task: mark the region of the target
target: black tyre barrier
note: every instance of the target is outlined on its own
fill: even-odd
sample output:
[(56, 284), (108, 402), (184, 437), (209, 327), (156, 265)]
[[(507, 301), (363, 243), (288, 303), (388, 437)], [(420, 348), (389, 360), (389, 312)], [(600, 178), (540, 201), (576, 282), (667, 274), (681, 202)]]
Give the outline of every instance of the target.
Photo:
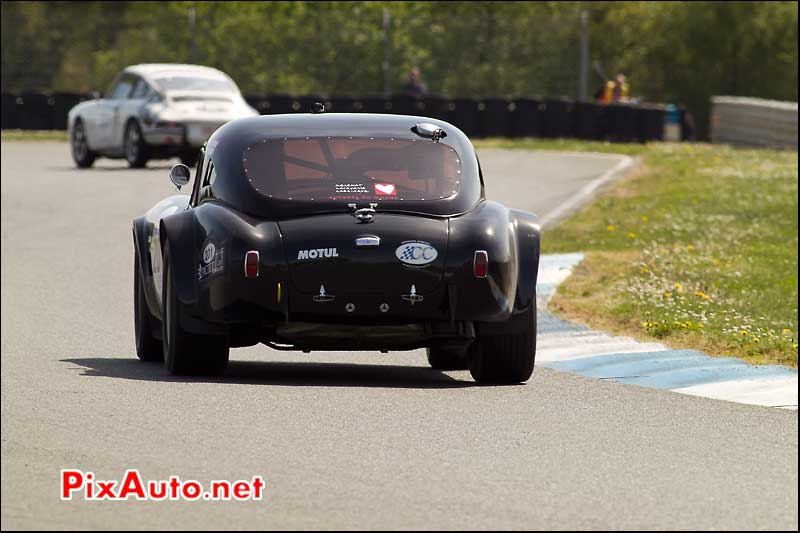
[(452, 99), (448, 108), (447, 121), (453, 124), (463, 131), (467, 135), (473, 137), (479, 136), (480, 132), (478, 102), (472, 99), (462, 98)]
[(422, 107), (424, 111), (424, 103), (419, 98), (405, 95), (394, 95), (391, 99), (391, 110), (387, 111), (393, 114), (410, 115), (416, 115), (420, 114), (419, 104), (422, 103)]
[(574, 123), (573, 118), (574, 107), (573, 102), (565, 99), (549, 99), (545, 101), (543, 126), (543, 136), (549, 138), (566, 138), (574, 136)]
[(387, 113), (387, 104), (390, 101), (381, 96), (367, 96), (359, 99), (362, 103), (362, 107), (361, 111), (367, 113)]
[(51, 129), (60, 130), (67, 130), (68, 113), (70, 109), (87, 98), (83, 95), (76, 93), (59, 92), (54, 94), (52, 97), (53, 104), (51, 110)]
[(0, 124), (1, 129), (21, 129), (21, 125), (19, 119), (19, 115), (17, 105), (18, 96), (10, 93), (2, 93), (1, 97)]
[(346, 113), (361, 112), (364, 104), (355, 98), (349, 97), (337, 97), (335, 96), (324, 100), (327, 112), (340, 113)]
[(489, 98), (478, 101), (479, 123), (480, 128), (478, 137), (503, 137), (508, 136), (511, 129), (511, 107), (512, 103), (509, 100), (496, 98)]
[(605, 110), (606, 136), (607, 140), (615, 142), (633, 142), (638, 141), (637, 122), (636, 114), (638, 108), (631, 105), (617, 104), (607, 105)]
[(17, 105), (19, 125), (20, 129), (27, 130), (47, 130), (52, 129), (51, 112), (53, 101), (51, 96), (40, 93), (23, 93), (17, 100)]
[(293, 96), (286, 94), (276, 94), (267, 96), (267, 102), (264, 102), (268, 105), (266, 114), (285, 114), (294, 112), (292, 105), (294, 101)]
[(588, 102), (576, 102), (574, 108), (574, 114), (575, 136), (580, 139), (593, 140), (603, 140), (605, 135), (606, 126), (605, 115), (605, 106), (596, 103)]
[(638, 141), (642, 143), (660, 140), (664, 138), (664, 126), (666, 115), (666, 110), (664, 106), (652, 105), (644, 105), (636, 108), (635, 115), (637, 119)]
[[(312, 103), (324, 102), (329, 112), (360, 113), (390, 113), (432, 117), (452, 123), (472, 137), (534, 137), (563, 138), (574, 137), (590, 140), (607, 140), (615, 142), (645, 142), (663, 139), (665, 107), (659, 104), (623, 104), (603, 105), (592, 102), (575, 102), (565, 99), (553, 99), (519, 98), (511, 100), (503, 98), (453, 98), (431, 95), (420, 98), (404, 95), (395, 95), (388, 98), (371, 94), (364, 97), (274, 94), (263, 95), (252, 94), (245, 97), (246, 101), (262, 114), (309, 113)], [(25, 92), (21, 94), (2, 93), (2, 129), (66, 129), (68, 112), (74, 105), (91, 97), (83, 94), (62, 92), (51, 94)], [(694, 140), (695, 130), (692, 115), (681, 106), (680, 113), (684, 140)]]
[(429, 96), (422, 99), (422, 103), (424, 106), (424, 116), (426, 116), (437, 119), (447, 121), (449, 110), (448, 105), (451, 100), (438, 96)]
[(521, 98), (515, 100), (509, 105), (513, 107), (511, 114), (510, 137), (541, 137), (543, 134), (543, 105), (540, 100), (534, 99)]

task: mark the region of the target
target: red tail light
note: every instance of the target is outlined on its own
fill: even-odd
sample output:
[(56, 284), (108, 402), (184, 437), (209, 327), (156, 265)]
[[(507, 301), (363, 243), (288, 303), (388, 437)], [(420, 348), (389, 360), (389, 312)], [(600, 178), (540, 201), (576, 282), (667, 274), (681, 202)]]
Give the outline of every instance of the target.
[(474, 273), (475, 277), (482, 278), (486, 278), (488, 271), (488, 256), (487, 252), (482, 250), (475, 251), (474, 260)]
[(245, 277), (250, 278), (255, 278), (259, 276), (259, 251), (248, 251), (246, 254), (244, 263)]

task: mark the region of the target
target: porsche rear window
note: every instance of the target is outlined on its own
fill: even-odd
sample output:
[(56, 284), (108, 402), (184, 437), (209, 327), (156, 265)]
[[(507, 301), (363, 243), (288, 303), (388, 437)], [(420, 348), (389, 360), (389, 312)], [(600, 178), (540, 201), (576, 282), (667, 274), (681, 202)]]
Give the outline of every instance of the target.
[(186, 75), (161, 75), (154, 80), (166, 91), (201, 91), (224, 92), (231, 92), (235, 91), (235, 87), (227, 80), (223, 78), (201, 77)]
[(305, 137), (297, 138), (263, 140), (245, 149), (243, 156), (243, 166), (246, 176), (255, 190), (267, 197), (293, 200), (394, 201), (427, 201), (447, 198), (457, 193), (461, 177), (461, 163), (459, 154), (450, 146), (425, 140), (400, 140), (392, 138), (332, 137)]

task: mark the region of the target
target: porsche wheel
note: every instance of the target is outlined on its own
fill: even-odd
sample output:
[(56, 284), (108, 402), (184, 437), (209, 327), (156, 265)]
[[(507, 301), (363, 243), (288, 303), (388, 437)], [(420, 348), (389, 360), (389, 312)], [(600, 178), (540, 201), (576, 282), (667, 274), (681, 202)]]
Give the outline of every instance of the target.
[(162, 361), (164, 354), (162, 343), (153, 335), (154, 327), (156, 327), (156, 320), (149, 311), (147, 302), (145, 298), (139, 263), (138, 250), (136, 250), (134, 260), (134, 317), (136, 352), (140, 360), (145, 361)]
[(179, 156), (181, 163), (185, 165), (190, 168), (193, 168), (197, 163), (199, 156), (199, 151), (196, 149), (186, 149), (181, 152)]
[(141, 132), (141, 128), (135, 120), (130, 120), (126, 127), (124, 141), (124, 148), (125, 156), (130, 168), (141, 168), (146, 165), (148, 158), (148, 147)]
[(183, 311), (182, 304), (178, 301), (174, 280), (174, 274), (171, 263), (168, 245), (165, 249), (163, 264), (162, 331), (165, 367), (171, 374), (206, 375), (218, 375), (224, 372), (229, 358), (229, 347), (224, 337), (197, 335), (184, 331), (180, 324)]
[(440, 347), (429, 347), (426, 349), (428, 362), (433, 369), (442, 370), (464, 370), (468, 369), (468, 362), (466, 352)]
[(536, 308), (535, 303), (525, 312), (509, 321), (507, 333), (503, 332), (498, 334), (479, 336), (470, 348), (469, 367), (472, 376), (478, 383), (491, 383), (506, 384), (521, 383), (527, 381), (533, 373), (536, 345)]
[(72, 129), (70, 141), (71, 152), (74, 162), (78, 168), (87, 168), (91, 167), (96, 159), (96, 154), (89, 149), (88, 143), (85, 130), (81, 120), (77, 119)]

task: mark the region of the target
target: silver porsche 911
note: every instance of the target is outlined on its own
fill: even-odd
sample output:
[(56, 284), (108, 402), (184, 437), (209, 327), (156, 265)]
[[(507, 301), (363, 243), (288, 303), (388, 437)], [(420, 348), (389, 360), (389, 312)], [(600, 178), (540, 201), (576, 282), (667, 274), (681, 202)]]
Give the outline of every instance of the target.
[(210, 67), (176, 64), (142, 64), (128, 67), (118, 74), (104, 97), (80, 103), (71, 109), (68, 116), (68, 129), (73, 159), (79, 168), (89, 168), (98, 157), (125, 158), (130, 167), (143, 167), (148, 160), (178, 156), (186, 166), (194, 166), (201, 146), (216, 129), (228, 121), (242, 117), (258, 115), (257, 111), (247, 104), (233, 80), (221, 71)]

